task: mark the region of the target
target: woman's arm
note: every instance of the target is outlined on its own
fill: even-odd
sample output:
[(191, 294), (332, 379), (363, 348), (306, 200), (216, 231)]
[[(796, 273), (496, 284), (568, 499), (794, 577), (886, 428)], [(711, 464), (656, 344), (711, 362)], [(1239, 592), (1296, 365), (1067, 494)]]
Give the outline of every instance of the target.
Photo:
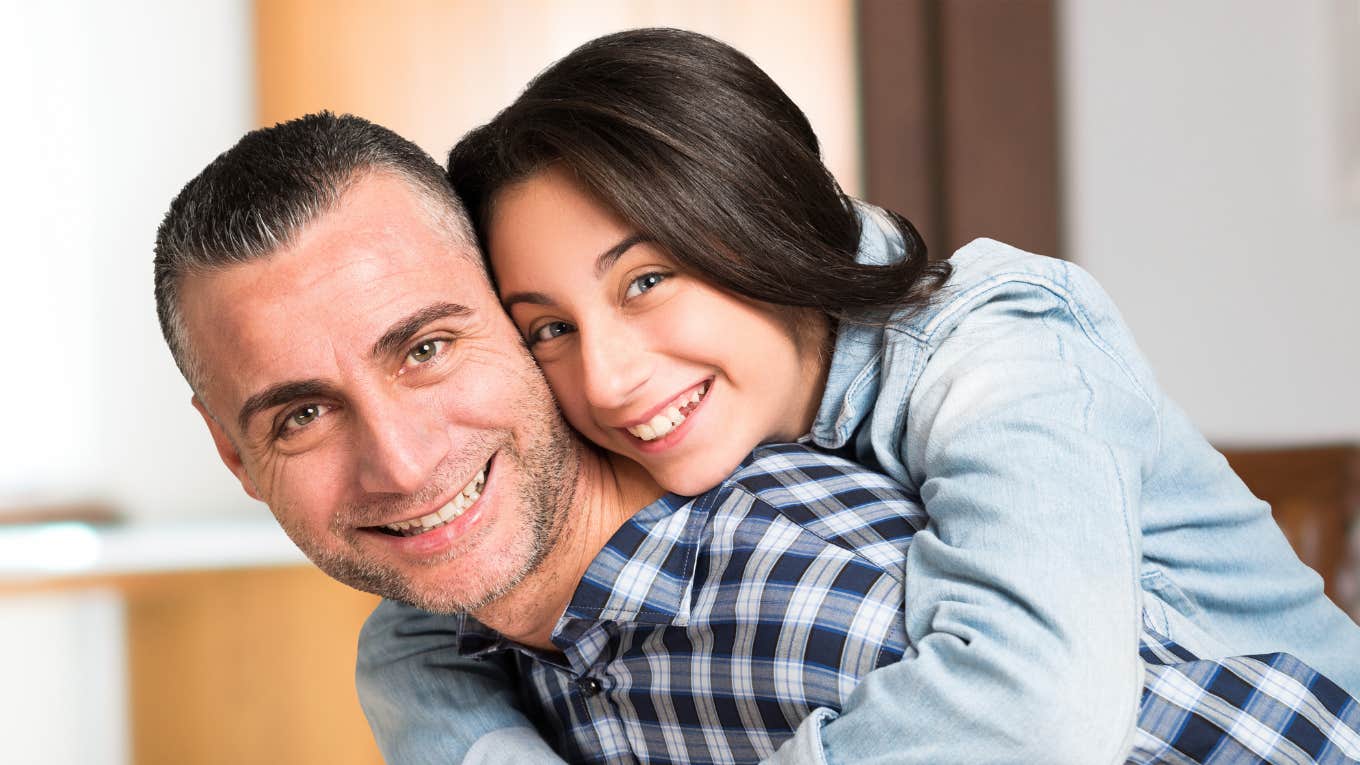
[(874, 442), (896, 444), (895, 452), (876, 455), (889, 474), (908, 472), (927, 508), (928, 527), (916, 535), (907, 556), (906, 619), (911, 648), (903, 661), (868, 674), (837, 720), (810, 721), (771, 762), (821, 762), (806, 755), (823, 755), (827, 763), (990, 762), (1100, 763), (1122, 761), (1131, 741), (1143, 679), (1138, 655), (1141, 474), (1159, 448), (1158, 413), (1150, 394), (1099, 333), (1104, 320), (1070, 304), (1071, 296), (1040, 283), (1002, 283), (975, 303), (934, 352), (911, 392), (906, 417), (881, 404), (873, 416)]
[(385, 599), (367, 620), (361, 632), (356, 677), (359, 699), (385, 760), (392, 765), (440, 765), (509, 762), (544, 765), (562, 764), (520, 709), (512, 668), (499, 657), (476, 659), (460, 656), (456, 649), (458, 619), (432, 614)]

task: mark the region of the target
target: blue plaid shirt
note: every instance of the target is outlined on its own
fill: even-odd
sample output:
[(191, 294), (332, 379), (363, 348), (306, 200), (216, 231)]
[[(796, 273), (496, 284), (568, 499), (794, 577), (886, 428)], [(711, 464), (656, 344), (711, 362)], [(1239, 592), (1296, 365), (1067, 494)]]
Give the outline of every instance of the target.
[[(903, 623), (905, 553), (913, 534), (927, 522), (919, 504), (887, 477), (804, 446), (787, 444), (758, 448), (723, 485), (692, 499), (669, 494), (641, 511), (622, 527), (593, 561), (551, 638), (562, 654), (545, 654), (510, 643), (468, 617), (459, 632), (459, 652), (480, 657), (510, 650), (519, 671), (529, 713), (558, 752), (571, 762), (753, 763), (772, 753), (817, 706), (839, 710), (864, 674), (910, 654)], [(1343, 762), (1360, 757), (1360, 707), (1340, 690), (1293, 658), (1280, 655), (1218, 662), (1196, 661), (1173, 643), (1145, 630), (1141, 649), (1148, 671), (1133, 762), (1243, 762), (1280, 756), (1280, 762)]]

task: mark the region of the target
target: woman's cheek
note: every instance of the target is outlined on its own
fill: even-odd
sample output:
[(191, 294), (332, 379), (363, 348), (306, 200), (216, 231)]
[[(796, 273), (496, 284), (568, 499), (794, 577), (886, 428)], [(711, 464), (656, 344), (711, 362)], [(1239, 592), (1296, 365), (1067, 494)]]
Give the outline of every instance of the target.
[(553, 395), (567, 420), (577, 431), (588, 435), (598, 430), (593, 421), (589, 404), (585, 399), (579, 365), (569, 363), (564, 360), (555, 360), (541, 365), (550, 391)]

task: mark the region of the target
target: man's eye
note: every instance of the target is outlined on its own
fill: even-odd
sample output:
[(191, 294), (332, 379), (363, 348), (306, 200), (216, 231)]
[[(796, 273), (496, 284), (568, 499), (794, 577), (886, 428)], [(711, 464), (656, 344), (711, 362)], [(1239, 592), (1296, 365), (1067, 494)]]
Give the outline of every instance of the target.
[(630, 299), (638, 296), (654, 288), (666, 279), (668, 275), (657, 272), (651, 272), (642, 275), (633, 280), (629, 285), (625, 293), (625, 299)]
[(417, 364), (424, 364), (438, 355), (443, 346), (448, 341), (444, 340), (426, 340), (417, 344), (408, 351), (407, 358)]
[(553, 339), (574, 331), (575, 329), (570, 323), (559, 321), (554, 321), (546, 323), (531, 331), (529, 338), (529, 343), (531, 346), (537, 343)]
[(286, 437), (292, 433), (306, 427), (325, 414), (330, 408), (321, 404), (308, 404), (294, 410), (286, 416), (279, 429), (279, 435)]

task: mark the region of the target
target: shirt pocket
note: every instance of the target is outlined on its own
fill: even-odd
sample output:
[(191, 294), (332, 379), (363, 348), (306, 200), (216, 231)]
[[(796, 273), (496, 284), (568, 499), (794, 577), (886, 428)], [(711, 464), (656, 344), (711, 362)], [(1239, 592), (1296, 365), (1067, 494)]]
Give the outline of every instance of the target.
[(1139, 579), (1143, 593), (1143, 618), (1147, 625), (1156, 632), (1170, 639), (1200, 659), (1218, 658), (1232, 653), (1223, 641), (1211, 633), (1206, 622), (1205, 615), (1173, 581), (1157, 570), (1146, 570)]
[(1174, 620), (1168, 612), (1168, 608), (1189, 619), (1195, 619), (1201, 616), (1200, 610), (1184, 593), (1176, 584), (1158, 570), (1150, 569), (1144, 571), (1140, 579), (1140, 584), (1145, 596), (1144, 611), (1145, 618), (1157, 632), (1173, 639), (1177, 637), (1171, 633)]

